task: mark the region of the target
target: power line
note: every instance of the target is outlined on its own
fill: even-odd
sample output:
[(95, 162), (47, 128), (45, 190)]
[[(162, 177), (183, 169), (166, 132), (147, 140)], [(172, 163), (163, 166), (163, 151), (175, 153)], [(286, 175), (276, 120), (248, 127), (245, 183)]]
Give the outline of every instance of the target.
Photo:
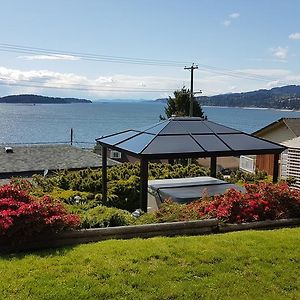
[(227, 69), (222, 69), (225, 70), (229, 70), (227, 71), (219, 71), (217, 68), (213, 67), (209, 67), (204, 65), (200, 65), (202, 69), (208, 71), (206, 72), (217, 74), (224, 75), (237, 78), (240, 79), (245, 79), (261, 81), (268, 82), (271, 80), (278, 80), (278, 78), (276, 78), (254, 74), (249, 73), (240, 71), (236, 71)]
[[(63, 55), (74, 56), (74, 57), (82, 60), (93, 61), (112, 63), (132, 64), (143, 65), (155, 66), (172, 67), (182, 67), (190, 63), (184, 61), (168, 60), (164, 60), (145, 58), (128, 57), (120, 56), (103, 55), (91, 53), (64, 51), (52, 49), (32, 47), (17, 45), (12, 44), (0, 43), (0, 51), (13, 52), (35, 55), (42, 55), (40, 54), (51, 56), (54, 58), (59, 55)], [(203, 69), (210, 73), (224, 75), (232, 77), (252, 80), (268, 82), (271, 80), (278, 80), (278, 78), (273, 78), (268, 76), (264, 76), (247, 72), (231, 70), (229, 69), (216, 67), (214, 66), (202, 64), (197, 64)]]
[(77, 52), (63, 51), (51, 49), (30, 47), (17, 45), (7, 44), (0, 43), (0, 51), (13, 52), (25, 54), (37, 55), (42, 54), (46, 55), (53, 56), (53, 59), (59, 55), (65, 55), (72, 56), (79, 59), (93, 61), (109, 62), (122, 63), (134, 64), (151, 65), (157, 66), (176, 67), (182, 67), (186, 62), (175, 61), (169, 60), (163, 60), (144, 58), (125, 57), (119, 56), (114, 56), (94, 54), (89, 53)]

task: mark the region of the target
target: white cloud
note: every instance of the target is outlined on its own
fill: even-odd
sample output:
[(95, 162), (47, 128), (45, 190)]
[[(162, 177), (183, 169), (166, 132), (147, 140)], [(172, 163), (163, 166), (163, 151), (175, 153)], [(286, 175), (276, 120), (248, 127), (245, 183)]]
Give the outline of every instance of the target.
[(234, 19), (235, 19), (240, 17), (240, 14), (236, 12), (231, 14), (230, 13), (229, 18)]
[(58, 60), (75, 61), (80, 60), (80, 58), (76, 56), (68, 55), (54, 54), (51, 54), (47, 55), (37, 55), (19, 56), (18, 58), (26, 60)]
[(289, 39), (294, 40), (300, 40), (300, 32), (296, 32), (294, 33), (293, 33), (289, 35)]
[(169, 94), (173, 91), (182, 87), (181, 83), (182, 79), (154, 76), (134, 76), (123, 74), (118, 74), (111, 76), (99, 76), (95, 78), (89, 78), (85, 76), (72, 73), (63, 73), (46, 70), (34, 70), (24, 71), (0, 67), (0, 93), (5, 90), (5, 93), (27, 93), (31, 92), (33, 88), (39, 93), (50, 94), (56, 94), (64, 92), (76, 97), (80, 96), (96, 98), (137, 98), (142, 98), (150, 95), (150, 98), (155, 98), (165, 93)]
[(240, 17), (240, 14), (237, 12), (235, 12), (233, 13), (229, 15), (228, 15), (227, 19), (223, 22), (223, 25), (227, 27), (231, 25), (233, 19), (236, 19)]
[(277, 59), (281, 60), (285, 60), (287, 58), (288, 54), (288, 47), (279, 47), (281, 46), (275, 48), (271, 48), (272, 55)]
[[(188, 88), (190, 83), (186, 73), (182, 69), (182, 73), (178, 73), (177, 77), (157, 76), (136, 76), (124, 74), (118, 74), (107, 76), (100, 74), (95, 78), (90, 78), (80, 74), (55, 72), (47, 70), (30, 70), (26, 71), (15, 69), (0, 67), (0, 96), (11, 94), (32, 93), (54, 96), (79, 97), (90, 99), (153, 99), (170, 96), (173, 91), (182, 87), (184, 83)], [(204, 95), (211, 95), (223, 93), (234, 92), (247, 91), (287, 84), (300, 84), (300, 74), (294, 74), (290, 71), (285, 69), (246, 69), (234, 70), (230, 72), (222, 72), (222, 74), (216, 74), (208, 70), (199, 69), (194, 76), (194, 91), (202, 90)], [(254, 79), (258, 76), (257, 80), (250, 80), (251, 74)], [(229, 76), (234, 73), (236, 76)]]

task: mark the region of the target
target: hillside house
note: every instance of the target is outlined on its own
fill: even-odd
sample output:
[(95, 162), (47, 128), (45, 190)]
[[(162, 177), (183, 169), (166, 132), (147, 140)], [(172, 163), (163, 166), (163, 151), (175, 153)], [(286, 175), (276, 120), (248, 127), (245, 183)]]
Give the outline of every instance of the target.
[[(102, 160), (101, 156), (90, 151), (67, 145), (46, 145), (14, 146), (10, 145), (5, 147), (0, 148), (0, 179), (6, 179), (17, 176), (22, 177), (30, 177), (34, 174), (45, 174), (53, 172), (57, 170), (78, 170), (88, 168), (98, 168), (102, 166)], [(119, 163), (109, 158), (108, 163), (109, 166), (117, 164)]]

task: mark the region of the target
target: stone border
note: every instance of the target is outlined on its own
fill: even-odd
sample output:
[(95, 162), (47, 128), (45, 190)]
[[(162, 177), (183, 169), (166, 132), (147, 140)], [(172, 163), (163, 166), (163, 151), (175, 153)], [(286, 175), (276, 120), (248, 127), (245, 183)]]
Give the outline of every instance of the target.
[(215, 233), (221, 233), (244, 230), (255, 229), (268, 229), (284, 227), (294, 227), (300, 225), (300, 218), (295, 219), (285, 219), (269, 221), (265, 221), (237, 224), (225, 224), (220, 222), (216, 219), (179, 222), (175, 222), (155, 224), (137, 225), (123, 226), (81, 230), (71, 231), (54, 234), (26, 243), (19, 245), (0, 245), (0, 252), (15, 252), (69, 246), (86, 243), (95, 242), (111, 239), (148, 238), (158, 236), (174, 236), (183, 235), (181, 236), (208, 234)]
[(238, 224), (231, 224), (219, 223), (218, 230), (219, 228), (219, 232), (223, 233), (228, 232), (245, 230), (254, 229), (269, 229), (286, 227), (290, 227), (299, 226), (300, 224), (300, 218), (296, 218), (292, 219), (288, 219), (270, 220), (253, 222)]

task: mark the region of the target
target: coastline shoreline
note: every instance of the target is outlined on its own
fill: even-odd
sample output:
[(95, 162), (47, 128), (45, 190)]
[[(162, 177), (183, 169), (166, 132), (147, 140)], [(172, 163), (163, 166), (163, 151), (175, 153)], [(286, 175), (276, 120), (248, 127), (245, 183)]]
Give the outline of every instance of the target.
[(262, 107), (252, 107), (234, 106), (225, 106), (207, 105), (201, 105), (201, 107), (206, 108), (212, 107), (215, 108), (232, 108), (245, 109), (252, 110), (250, 109), (257, 110), (272, 110), (279, 111), (296, 112), (300, 112), (300, 110), (287, 109), (283, 108), (279, 109), (281, 108)]

